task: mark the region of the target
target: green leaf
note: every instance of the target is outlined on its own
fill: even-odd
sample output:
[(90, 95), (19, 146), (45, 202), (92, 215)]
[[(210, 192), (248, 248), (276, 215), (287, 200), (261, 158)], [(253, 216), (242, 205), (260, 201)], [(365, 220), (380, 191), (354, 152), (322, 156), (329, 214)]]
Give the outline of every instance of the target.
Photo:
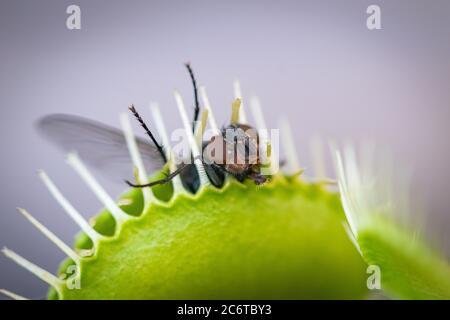
[[(260, 188), (252, 184), (242, 184), (232, 181), (220, 190), (210, 187), (202, 189), (195, 196), (183, 194), (166, 203), (152, 205), (143, 214), (116, 227), (109, 212), (103, 212), (95, 221), (95, 229), (112, 236), (99, 242), (94, 256), (82, 258), (80, 265), (80, 289), (69, 290), (65, 285), (62, 289), (60, 299), (241, 299), (298, 299), (302, 298), (337, 299), (363, 299), (367, 293), (366, 282), (366, 265), (341, 226), (344, 218), (337, 195), (317, 185), (300, 182), (296, 179), (277, 178)], [(140, 191), (133, 190), (125, 197), (133, 199), (134, 210), (142, 206)], [(78, 249), (93, 246), (84, 234), (80, 234), (76, 242)], [(60, 267), (60, 274), (64, 273), (71, 261), (67, 261)], [(59, 298), (53, 290), (48, 297)]]
[(450, 268), (446, 260), (441, 255), (426, 246), (425, 241), (418, 236), (414, 236), (410, 230), (398, 226), (393, 221), (386, 218), (373, 216), (359, 227), (357, 239), (364, 258), (369, 265), (378, 265), (381, 270), (381, 286), (391, 297), (402, 299), (450, 299)]

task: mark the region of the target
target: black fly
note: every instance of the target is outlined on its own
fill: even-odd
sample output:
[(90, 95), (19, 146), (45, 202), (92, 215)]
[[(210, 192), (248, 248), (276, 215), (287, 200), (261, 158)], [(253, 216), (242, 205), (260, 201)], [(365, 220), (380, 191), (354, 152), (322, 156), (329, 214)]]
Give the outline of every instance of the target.
[[(117, 172), (121, 163), (126, 162), (129, 158), (126, 141), (122, 131), (95, 121), (73, 115), (57, 114), (44, 117), (38, 123), (39, 130), (50, 140), (67, 151), (77, 151), (82, 158), (92, 165), (104, 171), (108, 170)], [(257, 185), (265, 182), (267, 178), (260, 173), (259, 142), (259, 137), (253, 128), (245, 124), (233, 123), (224, 127), (218, 135), (214, 136), (208, 141), (204, 141), (202, 147), (203, 155), (201, 159), (208, 177), (212, 184), (220, 188), (223, 184), (227, 173), (233, 176), (240, 181), (251, 178)], [(150, 142), (140, 138), (136, 138), (139, 150), (150, 173), (161, 169), (167, 161), (163, 146), (158, 142), (134, 106), (130, 106), (130, 110), (150, 138)], [(198, 190), (200, 182), (199, 175), (192, 160), (190, 163), (182, 163), (178, 165), (177, 169), (162, 179), (141, 185), (136, 184), (126, 181), (129, 186), (137, 188), (149, 187), (170, 182), (175, 176), (180, 175), (184, 187), (192, 192)], [(200, 108), (198, 98), (196, 81), (190, 65), (186, 64), (193, 85), (195, 106), (193, 119), (192, 130), (195, 131), (195, 125), (198, 120)], [(120, 171), (125, 175), (129, 175), (129, 164), (126, 172)]]

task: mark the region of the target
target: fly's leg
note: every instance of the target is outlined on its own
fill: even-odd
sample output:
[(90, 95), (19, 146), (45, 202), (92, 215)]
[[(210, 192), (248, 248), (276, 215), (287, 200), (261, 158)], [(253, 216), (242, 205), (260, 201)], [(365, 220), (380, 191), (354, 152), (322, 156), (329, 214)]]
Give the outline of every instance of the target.
[(261, 185), (267, 182), (268, 178), (264, 175), (263, 175), (259, 173), (253, 172), (249, 174), (248, 175), (247, 177), (253, 181), (256, 185)]
[(127, 180), (124, 181), (131, 187), (136, 188), (140, 188), (151, 187), (157, 185), (164, 184), (169, 182), (186, 168), (190, 165), (187, 164), (183, 164), (177, 169), (165, 177), (159, 180), (153, 181), (149, 183), (145, 184), (134, 184)]

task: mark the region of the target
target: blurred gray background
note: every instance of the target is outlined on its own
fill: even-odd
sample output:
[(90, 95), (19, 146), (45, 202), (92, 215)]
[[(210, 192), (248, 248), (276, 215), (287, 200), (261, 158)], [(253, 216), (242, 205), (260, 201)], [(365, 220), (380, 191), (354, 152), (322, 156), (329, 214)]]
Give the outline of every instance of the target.
[[(182, 63), (190, 60), (200, 83), (206, 85), (219, 124), (229, 120), (233, 81), (237, 76), (241, 81), (244, 99), (253, 93), (260, 96), (269, 127), (275, 128), (280, 114), (291, 119), (302, 166), (312, 168), (308, 142), (314, 136), (359, 142), (371, 139), (392, 150), (397, 161), (413, 168), (412, 186), (415, 197), (423, 199), (431, 233), (437, 246), (448, 253), (450, 170), (450, 148), (448, 123), (450, 119), (450, 1), (431, 1), (347, 1), (158, 1), (8, 1), (2, 0), (0, 7), (0, 141), (2, 150), (0, 164), (2, 184), (0, 195), (0, 245), (6, 245), (53, 273), (64, 255), (17, 213), (15, 207), (24, 207), (69, 244), (78, 228), (51, 197), (35, 174), (39, 168), (45, 169), (72, 203), (87, 217), (96, 213), (100, 205), (64, 160), (64, 155), (36, 134), (32, 124), (40, 117), (50, 113), (74, 113), (119, 126), (118, 116), (131, 102), (140, 108), (146, 118), (151, 119), (147, 107), (150, 100), (159, 102), (167, 124), (172, 128), (181, 126), (171, 91), (178, 87), (187, 102), (192, 102), (191, 85)], [(0, 260), (0, 286), (31, 298), (44, 297), (47, 286), (2, 256)], [(382, 30), (369, 31), (366, 27), (366, 7), (377, 3), (382, 9)], [(74, 3), (81, 7), (82, 30), (66, 29), (66, 7)], [(123, 189), (123, 185), (110, 183), (101, 178), (114, 197)]]

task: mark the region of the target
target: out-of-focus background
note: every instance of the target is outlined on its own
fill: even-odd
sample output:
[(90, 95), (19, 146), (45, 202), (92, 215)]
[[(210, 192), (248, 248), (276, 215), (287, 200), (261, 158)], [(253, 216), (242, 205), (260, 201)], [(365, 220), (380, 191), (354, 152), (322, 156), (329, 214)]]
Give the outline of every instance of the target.
[[(244, 100), (254, 93), (260, 97), (269, 128), (277, 128), (277, 118), (284, 115), (291, 120), (302, 165), (308, 169), (313, 167), (308, 143), (314, 136), (359, 142), (373, 140), (392, 151), (397, 162), (412, 169), (411, 184), (413, 199), (423, 206), (427, 217), (429, 234), (436, 246), (448, 254), (449, 226), (450, 150), (448, 123), (450, 119), (450, 1), (382, 1), (378, 0), (312, 1), (134, 1), (88, 0), (66, 1), (52, 0), (30, 1), (17, 0), (0, 2), (0, 143), (2, 151), (0, 161), (1, 190), (0, 195), (0, 244), (8, 246), (53, 273), (64, 255), (16, 212), (17, 205), (25, 208), (69, 244), (78, 228), (51, 197), (35, 174), (38, 169), (45, 169), (81, 213), (88, 218), (98, 211), (100, 204), (66, 163), (63, 154), (37, 135), (33, 125), (38, 118), (50, 113), (72, 113), (96, 119), (119, 127), (118, 114), (133, 102), (150, 122), (149, 101), (159, 101), (167, 125), (172, 129), (181, 125), (172, 94), (174, 88), (179, 89), (188, 103), (192, 101), (191, 84), (182, 63), (190, 60), (200, 83), (206, 85), (218, 122), (222, 124), (229, 120), (234, 78), (240, 78)], [(2, 256), (0, 262), (0, 286), (32, 298), (45, 297), (46, 285)], [(68, 30), (66, 9), (71, 3), (81, 7), (81, 30)], [(366, 9), (372, 3), (381, 7), (381, 30), (368, 30)], [(125, 186), (100, 179), (115, 197)]]

